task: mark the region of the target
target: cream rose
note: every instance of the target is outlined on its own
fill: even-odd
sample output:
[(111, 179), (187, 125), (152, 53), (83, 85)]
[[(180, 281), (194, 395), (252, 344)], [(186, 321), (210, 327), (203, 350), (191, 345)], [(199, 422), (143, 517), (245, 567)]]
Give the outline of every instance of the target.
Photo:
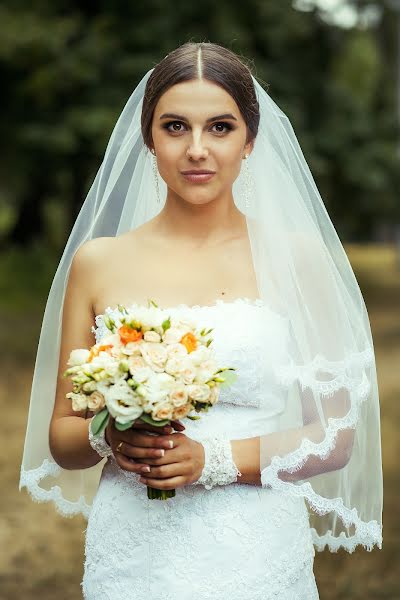
[(147, 342), (158, 343), (161, 341), (161, 337), (156, 331), (150, 330), (144, 333), (143, 339)]
[(142, 340), (138, 340), (140, 341), (133, 342), (129, 342), (125, 345), (121, 344), (121, 348), (120, 351), (124, 354), (128, 356), (140, 356), (141, 354), (141, 350)]
[(71, 351), (70, 356), (68, 360), (67, 365), (72, 366), (77, 366), (82, 365), (88, 361), (90, 355), (90, 351), (86, 349), (76, 349)]
[(208, 401), (210, 394), (210, 387), (205, 384), (192, 384), (187, 386), (188, 395), (193, 401), (204, 402)]
[(84, 394), (70, 392), (66, 394), (66, 397), (72, 400), (72, 407), (74, 411), (78, 411), (85, 410), (89, 407), (88, 406), (87, 396)]
[(163, 345), (159, 344), (154, 344), (150, 342), (144, 342), (141, 346), (141, 353), (148, 366), (149, 366), (156, 372), (163, 372), (166, 362), (168, 358), (167, 354), (166, 349)]
[(187, 362), (186, 357), (173, 357), (168, 359), (165, 365), (165, 371), (169, 374), (175, 376), (176, 376), (182, 372), (186, 367), (187, 366)]
[(175, 419), (181, 419), (185, 417), (190, 413), (193, 408), (192, 404), (187, 404), (182, 406), (174, 408), (172, 418)]
[(186, 404), (188, 400), (188, 393), (185, 385), (177, 383), (172, 389), (169, 394), (169, 399), (174, 407), (180, 407)]
[(188, 355), (188, 352), (186, 348), (183, 344), (179, 343), (171, 343), (173, 344), (168, 344), (166, 348), (167, 352), (168, 358), (181, 358)]
[(88, 402), (87, 402), (89, 410), (98, 411), (102, 410), (105, 406), (105, 398), (103, 394), (98, 391), (93, 391), (88, 398)]
[(173, 410), (173, 406), (169, 401), (165, 401), (157, 404), (152, 412), (152, 419), (157, 420), (172, 419)]
[(131, 356), (128, 360), (129, 371), (136, 382), (140, 383), (144, 383), (152, 374), (152, 370), (147, 364), (142, 356)]

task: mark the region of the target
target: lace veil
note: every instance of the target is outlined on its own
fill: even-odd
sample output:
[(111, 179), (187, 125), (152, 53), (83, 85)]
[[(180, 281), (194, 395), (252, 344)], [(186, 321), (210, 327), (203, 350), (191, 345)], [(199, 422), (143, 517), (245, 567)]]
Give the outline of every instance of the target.
[[(358, 543), (370, 551), (374, 545), (382, 546), (382, 478), (379, 399), (374, 351), (367, 310), (352, 268), (324, 205), (287, 116), (278, 107), (252, 75), (260, 110), (260, 124), (253, 151), (248, 159), (254, 186), (248, 207), (241, 192), (244, 181), (243, 167), (233, 187), (235, 203), (246, 219), (260, 298), (275, 312), (287, 319), (284, 352), (276, 352), (272, 366), (282, 400), (276, 413), (274, 430), (261, 434), (260, 459), (262, 485), (306, 500), (309, 508), (313, 539), (316, 548), (335, 551), (341, 546), (351, 553)], [(72, 257), (83, 242), (99, 236), (115, 236), (135, 228), (156, 215), (163, 206), (158, 203), (150, 153), (144, 143), (141, 131), (141, 109), (145, 87), (153, 68), (146, 73), (129, 98), (114, 128), (101, 165), (74, 225), (52, 283), (43, 319), (34, 372), (19, 489), (26, 487), (35, 501), (53, 501), (58, 511), (65, 516), (82, 513), (87, 518), (104, 463), (82, 470), (64, 470), (54, 460), (49, 449), (48, 432), (55, 396), (60, 344), (62, 305)], [(160, 198), (166, 197), (166, 183), (159, 177)]]

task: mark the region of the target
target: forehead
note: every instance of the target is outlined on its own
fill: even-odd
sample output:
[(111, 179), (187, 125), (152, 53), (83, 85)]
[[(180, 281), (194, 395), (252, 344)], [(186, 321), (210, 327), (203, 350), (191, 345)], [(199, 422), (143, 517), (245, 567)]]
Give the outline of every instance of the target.
[(212, 82), (205, 80), (193, 80), (173, 85), (161, 96), (155, 108), (154, 115), (157, 119), (163, 112), (171, 112), (178, 113), (190, 119), (205, 119), (212, 116), (230, 112), (240, 121), (242, 120), (239, 109), (235, 101), (229, 93), (220, 86)]

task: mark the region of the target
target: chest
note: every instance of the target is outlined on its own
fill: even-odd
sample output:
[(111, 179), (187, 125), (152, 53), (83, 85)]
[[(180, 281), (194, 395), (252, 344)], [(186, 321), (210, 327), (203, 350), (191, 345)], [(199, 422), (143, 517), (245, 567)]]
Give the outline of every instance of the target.
[(202, 305), (210, 305), (217, 299), (228, 301), (240, 297), (255, 298), (259, 296), (251, 255), (240, 246), (226, 245), (215, 248), (187, 249), (176, 244), (171, 247), (153, 247), (145, 252), (136, 252), (116, 259), (115, 255), (108, 260), (96, 274), (93, 304), (95, 314), (101, 314), (105, 307), (120, 304), (128, 305), (134, 302), (146, 305), (151, 298), (160, 306), (173, 306), (179, 303), (184, 303), (190, 306), (197, 304)]

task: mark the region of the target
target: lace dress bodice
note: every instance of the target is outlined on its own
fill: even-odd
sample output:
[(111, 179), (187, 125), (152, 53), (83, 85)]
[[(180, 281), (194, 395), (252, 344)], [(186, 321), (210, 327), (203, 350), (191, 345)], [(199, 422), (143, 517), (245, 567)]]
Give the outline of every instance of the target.
[[(86, 557), (82, 588), (85, 600), (116, 600), (123, 597), (127, 600), (226, 600), (231, 597), (237, 600), (315, 600), (319, 597), (312, 568), (315, 553), (312, 541), (307, 508), (302, 498), (287, 497), (276, 491), (259, 486), (235, 483), (206, 490), (203, 486), (193, 485), (176, 488), (176, 497), (161, 501), (148, 499), (145, 485), (138, 481), (140, 475), (122, 470), (111, 456), (105, 464), (89, 518), (86, 535), (85, 552)], [(198, 420), (184, 419), (185, 435), (199, 440), (204, 432), (225, 435), (231, 440), (253, 437), (273, 431), (278, 417), (284, 406), (286, 396), (276, 381), (265, 357), (284, 353), (287, 327), (286, 319), (270, 310), (262, 301), (243, 298), (232, 302), (217, 301), (211, 306), (196, 306), (178, 305), (167, 310), (196, 319), (213, 329), (213, 346), (219, 365), (236, 367), (238, 377), (231, 387), (222, 390), (218, 402)], [(97, 342), (107, 332), (102, 315), (97, 315), (94, 331)], [(110, 307), (104, 312), (116, 318), (117, 311)], [(265, 311), (268, 319), (257, 319), (258, 311)]]

